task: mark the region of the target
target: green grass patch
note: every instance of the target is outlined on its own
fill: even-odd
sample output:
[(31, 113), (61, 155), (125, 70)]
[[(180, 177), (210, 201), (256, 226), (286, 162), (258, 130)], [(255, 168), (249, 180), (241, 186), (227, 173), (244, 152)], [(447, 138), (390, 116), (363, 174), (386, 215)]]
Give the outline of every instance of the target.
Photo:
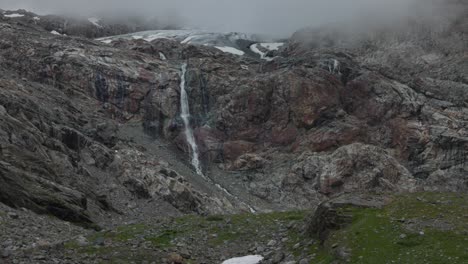
[(468, 218), (468, 194), (446, 193), (440, 193), (427, 192), (423, 193), (415, 193), (396, 197), (392, 203), (386, 208), (391, 217), (402, 219), (422, 218), (431, 219), (440, 218), (454, 225), (459, 230), (467, 228)]
[(70, 241), (64, 244), (64, 248), (70, 250), (75, 250), (79, 252), (80, 253), (85, 253), (91, 255), (104, 255), (112, 252), (116, 249), (112, 247), (104, 247), (91, 245), (83, 246), (78, 245), (76, 241)]
[(247, 233), (241, 233), (230, 231), (222, 231), (214, 234), (217, 236), (213, 237), (209, 240), (209, 244), (213, 246), (217, 246), (222, 244), (224, 243), (231, 242), (244, 238)]
[[(439, 263), (468, 263), (468, 237), (460, 230), (468, 230), (466, 222), (461, 219), (466, 212), (466, 205), (468, 200), (466, 195), (434, 193), (420, 193), (395, 197), (392, 203), (382, 209), (345, 208), (346, 213), (351, 213), (353, 217), (352, 224), (343, 229), (333, 232), (324, 245), (330, 252), (332, 245), (349, 249), (351, 253), (351, 263), (410, 263), (414, 264)], [(435, 219), (439, 219), (451, 224), (456, 228), (452, 230), (439, 230), (434, 227), (423, 226), (420, 231), (409, 229), (405, 224), (409, 218), (411, 223)]]
[(152, 242), (153, 245), (159, 248), (163, 248), (168, 247), (172, 245), (172, 241), (179, 233), (178, 231), (172, 230), (164, 230), (162, 233), (162, 234), (152, 237), (153, 236), (147, 236), (146, 235), (145, 240)]
[(280, 222), (285, 225), (292, 221), (303, 221), (305, 217), (305, 212), (299, 211), (291, 211), (289, 212), (277, 212), (262, 214), (242, 214), (226, 216), (224, 218), (225, 220), (229, 219), (230, 225), (232, 228), (228, 229), (214, 225), (210, 227), (210, 233), (217, 235), (209, 238), (209, 245), (216, 246), (226, 243), (231, 243), (240, 242), (248, 240), (257, 240), (257, 242), (262, 242), (262, 240), (267, 240), (270, 238), (264, 238), (256, 237), (260, 229), (275, 231)]
[[(276, 212), (267, 214), (214, 215), (205, 217), (190, 215), (161, 222), (157, 224), (141, 224), (122, 226), (111, 231), (97, 232), (87, 237), (90, 245), (86, 246), (81, 246), (72, 241), (65, 244), (65, 249), (70, 250), (71, 255), (75, 252), (104, 257), (112, 263), (128, 263), (128, 260), (151, 260), (150, 255), (154, 261), (154, 254), (174, 247), (177, 242), (187, 243), (187, 238), (191, 237), (195, 240), (214, 248), (227, 244), (252, 243), (257, 242), (266, 244), (281, 227), (285, 228), (291, 221), (302, 222), (305, 217), (305, 212)], [(124, 245), (135, 245), (144, 242), (150, 242), (150, 250), (143, 248), (118, 248)], [(104, 239), (105, 243), (101, 246), (94, 245)], [(130, 241), (139, 241), (136, 244)]]
[(142, 235), (147, 228), (149, 228), (145, 225), (141, 224), (137, 224), (133, 225), (121, 226), (111, 231), (101, 232), (97, 232), (87, 237), (87, 238), (90, 243), (94, 243), (99, 239), (110, 239), (116, 241), (122, 241), (122, 242), (133, 239), (140, 235)]
[(224, 217), (220, 215), (214, 215), (206, 217), (206, 220), (211, 222), (214, 221), (223, 221), (224, 219)]
[[(176, 243), (182, 242), (187, 243), (189, 237), (214, 249), (242, 243), (248, 245), (256, 243), (260, 245), (265, 244), (280, 230), (288, 229), (286, 247), (295, 257), (311, 256), (313, 264), (342, 263), (337, 252), (349, 252), (349, 263), (408, 263), (415, 264), (438, 263), (468, 263), (468, 194), (426, 193), (395, 196), (390, 204), (381, 209), (345, 207), (336, 210), (343, 216), (347, 216), (350, 220), (349, 224), (331, 233), (323, 245), (318, 240), (314, 241), (299, 228), (291, 228), (290, 223), (302, 224), (308, 214), (304, 211), (278, 212), (258, 214), (215, 215), (204, 217), (189, 215), (149, 225), (142, 224), (123, 226), (111, 231), (99, 232), (87, 237), (92, 245), (80, 247), (76, 242), (65, 243), (65, 248), (92, 255), (106, 255), (114, 263), (125, 263), (129, 261), (152, 260), (156, 251), (174, 247)], [(149, 241), (152, 246), (148, 249), (138, 248), (131, 250), (127, 248), (118, 248), (128, 243), (106, 244), (100, 247), (94, 245), (99, 238), (115, 242), (138, 241)]]
[(139, 235), (142, 235), (147, 228), (148, 228), (146, 225), (142, 224), (134, 224), (136, 225), (131, 225), (118, 227), (115, 233), (114, 232), (110, 232), (106, 233), (108, 237), (122, 241), (130, 240), (130, 239), (134, 238)]
[[(296, 229), (290, 229), (288, 232), (288, 241), (285, 243), (288, 249), (294, 256), (298, 257), (305, 252), (310, 256), (313, 256), (313, 262), (311, 263), (318, 264), (331, 263), (336, 259), (326, 248), (321, 245), (318, 240), (313, 241), (313, 245), (303, 245), (304, 241), (311, 241), (311, 237), (307, 235)], [(295, 246), (299, 243), (301, 246), (297, 247)]]

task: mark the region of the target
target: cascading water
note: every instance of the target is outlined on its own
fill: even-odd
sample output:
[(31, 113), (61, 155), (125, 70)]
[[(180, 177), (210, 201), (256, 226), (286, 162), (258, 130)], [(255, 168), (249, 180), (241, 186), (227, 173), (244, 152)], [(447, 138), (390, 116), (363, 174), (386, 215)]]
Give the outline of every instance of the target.
[(192, 129), (190, 125), (190, 112), (187, 93), (185, 89), (185, 85), (186, 83), (185, 78), (187, 69), (187, 65), (188, 64), (184, 63), (181, 68), (182, 73), (181, 76), (180, 92), (181, 92), (180, 100), (181, 106), (181, 117), (184, 123), (186, 140), (189, 145), (191, 149), (191, 161), (192, 165), (195, 169), (197, 174), (204, 177), (201, 167), (198, 153), (198, 149)]
[(341, 76), (340, 67), (340, 62), (338, 61), (339, 60), (333, 59), (328, 62), (328, 66), (329, 72), (335, 74), (340, 74)]
[[(192, 129), (190, 125), (190, 112), (189, 105), (188, 96), (187, 92), (185, 88), (186, 84), (186, 80), (185, 80), (187, 69), (187, 63), (184, 63), (181, 67), (181, 75), (180, 92), (181, 94), (180, 98), (181, 108), (181, 117), (184, 123), (186, 140), (189, 145), (191, 149), (191, 164), (195, 169), (197, 174), (201, 176), (206, 180), (212, 182), (212, 180), (206, 177), (203, 173), (200, 162), (199, 158), (198, 149)], [(249, 209), (253, 214), (257, 211), (249, 205), (243, 202), (236, 196), (230, 193), (229, 191), (218, 184), (215, 184), (216, 187), (224, 192), (229, 196), (239, 201), (240, 203), (249, 208)]]

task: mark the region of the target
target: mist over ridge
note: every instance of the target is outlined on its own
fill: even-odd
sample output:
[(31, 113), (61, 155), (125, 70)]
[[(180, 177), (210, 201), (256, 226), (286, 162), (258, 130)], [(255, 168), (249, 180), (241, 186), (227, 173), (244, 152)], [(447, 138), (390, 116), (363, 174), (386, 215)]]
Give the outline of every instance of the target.
[(392, 1), (378, 0), (288, 0), (258, 0), (254, 1), (240, 0), (152, 0), (136, 0), (132, 1), (124, 0), (45, 0), (41, 1), (31, 0), (0, 0), (0, 9), (25, 9), (42, 14), (71, 14), (83, 16), (104, 16), (135, 15), (147, 18), (154, 17), (164, 23), (177, 24), (184, 27), (199, 28), (216, 31), (233, 31), (251, 33), (260, 33), (286, 37), (301, 28), (310, 26), (314, 27), (326, 24), (360, 20), (370, 24), (394, 22), (406, 17), (425, 15), (433, 16), (433, 12), (430, 6), (433, 1), (409, 0), (396, 0)]

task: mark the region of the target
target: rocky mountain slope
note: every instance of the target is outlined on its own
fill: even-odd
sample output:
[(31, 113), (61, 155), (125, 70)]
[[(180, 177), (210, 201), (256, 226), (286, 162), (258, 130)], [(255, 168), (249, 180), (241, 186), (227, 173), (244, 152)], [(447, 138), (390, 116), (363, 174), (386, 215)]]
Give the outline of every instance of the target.
[(69, 16), (51, 15), (40, 15), (24, 10), (9, 11), (0, 9), (0, 15), (5, 19), (11, 20), (14, 23), (23, 23), (26, 25), (35, 25), (55, 34), (60, 35), (78, 36), (88, 38), (96, 38), (117, 35), (146, 30), (167, 29), (177, 29), (178, 25), (158, 22), (154, 19), (146, 19), (136, 16), (120, 16), (118, 17), (102, 14), (102, 18), (92, 17)]
[[(349, 35), (349, 29), (337, 27), (300, 30), (277, 51), (269, 51), (269, 59), (247, 52), (241, 56), (227, 53), (217, 48), (178, 39), (159, 38), (149, 41), (141, 39), (123, 38), (107, 43), (89, 38), (132, 32), (135, 28), (123, 29), (111, 26), (105, 30), (90, 22), (81, 30), (52, 33), (48, 19), (21, 11), (9, 11), (0, 13), (0, 202), (10, 207), (23, 210), (25, 217), (47, 214), (78, 225), (64, 235), (69, 238), (80, 232), (89, 233), (80, 227), (108, 230), (123, 224), (161, 221), (187, 214), (207, 215), (311, 209), (333, 197), (346, 193), (466, 192), (468, 188), (468, 57), (467, 6), (461, 1), (449, 1), (450, 14), (438, 28), (430, 27), (427, 21), (405, 21), (402, 28), (378, 28)], [(199, 176), (190, 163), (190, 149), (181, 115), (181, 66), (185, 62), (188, 66), (185, 81), (191, 115), (191, 122), (204, 174)], [(38, 245), (29, 232), (11, 224), (18, 237), (25, 237), (24, 244), (6, 243), (1, 245), (8, 261)], [(66, 239), (56, 240), (56, 234), (64, 222), (54, 220), (37, 240), (53, 239), (45, 247), (63, 246)], [(208, 264), (227, 256), (220, 254), (211, 259), (202, 257)], [(240, 41), (247, 48), (256, 43), (252, 40)], [(248, 253), (247, 247), (228, 254)], [(51, 263), (41, 255), (37, 262)], [(59, 262), (65, 256), (55, 256)]]

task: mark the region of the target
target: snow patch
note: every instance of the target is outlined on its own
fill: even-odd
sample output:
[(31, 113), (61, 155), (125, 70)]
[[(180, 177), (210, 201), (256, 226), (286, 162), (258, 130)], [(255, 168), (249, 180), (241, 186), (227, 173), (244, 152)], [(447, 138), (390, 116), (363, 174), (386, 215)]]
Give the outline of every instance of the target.
[(101, 20), (99, 18), (91, 17), (92, 18), (88, 18), (88, 21), (97, 27), (102, 28), (102, 27), (99, 23)]
[(265, 57), (265, 53), (258, 49), (258, 45), (260, 44), (256, 43), (258, 44), (253, 44), (250, 46), (250, 50), (255, 53), (260, 55), (261, 59), (264, 59)]
[(196, 37), (194, 36), (190, 36), (186, 38), (180, 43), (183, 44), (190, 44), (190, 41)]
[(190, 37), (191, 31), (183, 30), (161, 30), (159, 31), (149, 31), (133, 33), (132, 38), (144, 39), (146, 41), (150, 42), (157, 39), (182, 39), (183, 44), (190, 41), (191, 39)]
[(260, 43), (261, 46), (271, 51), (272, 50), (278, 50), (280, 47), (284, 45), (284, 43)]
[(221, 263), (223, 264), (258, 264), (262, 259), (263, 261), (263, 257), (259, 255), (251, 255), (249, 256), (239, 257), (228, 259)]
[(160, 59), (165, 61), (166, 59), (167, 61), (167, 58), (164, 53), (160, 52), (159, 53)]
[(230, 53), (232, 54), (241, 56), (245, 54), (244, 52), (238, 49), (231, 47), (226, 46), (220, 47), (221, 46), (216, 46), (214, 47), (226, 53)]
[(49, 33), (56, 35), (61, 35), (59, 36), (63, 35), (58, 32), (54, 30)]
[(33, 17), (33, 20), (38, 21), (40, 20), (40, 18), (36, 16), (37, 17)]
[(260, 55), (260, 58), (269, 61), (271, 61), (275, 58), (267, 57), (267, 56), (266, 52), (262, 52), (259, 48), (259, 46), (270, 51), (274, 50), (278, 50), (284, 43), (255, 43), (257, 44), (253, 44), (250, 46), (250, 50), (255, 53)]
[(4, 15), (5, 17), (14, 18), (24, 17), (24, 14), (12, 13), (13, 14), (8, 14)]

